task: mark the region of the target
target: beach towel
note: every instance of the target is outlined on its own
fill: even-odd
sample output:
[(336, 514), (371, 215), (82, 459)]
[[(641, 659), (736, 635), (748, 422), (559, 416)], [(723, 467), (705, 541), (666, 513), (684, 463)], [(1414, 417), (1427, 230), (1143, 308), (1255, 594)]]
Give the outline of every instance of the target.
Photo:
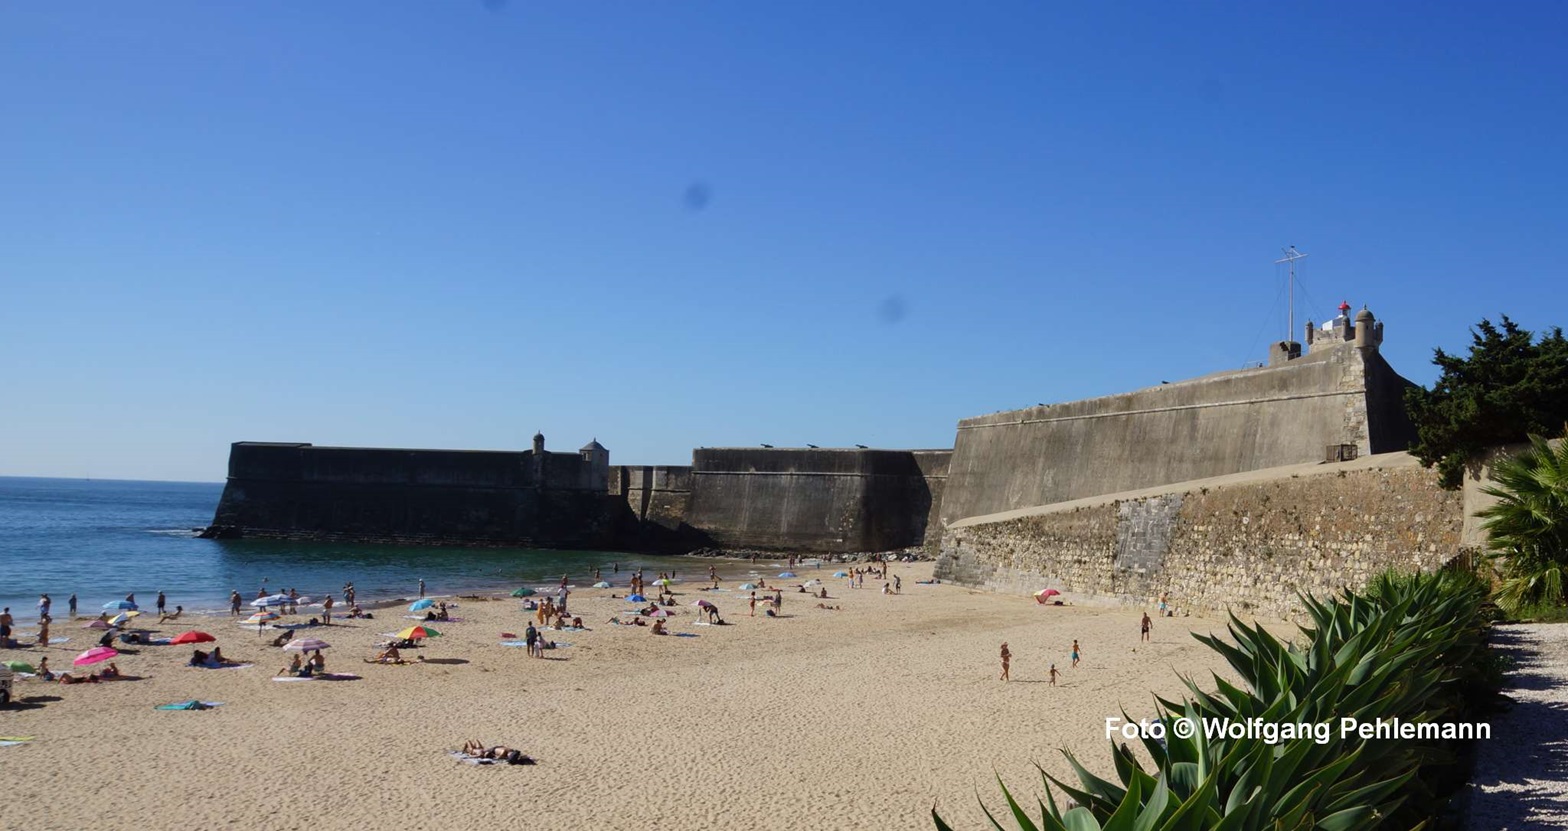
[(204, 664), (198, 665), (199, 668), (210, 669), (242, 669), (254, 666), (253, 664), (245, 663), (246, 664), (230, 665), (226, 665), (215, 667), (209, 667)]
[(12, 736), (10, 737), (0, 737), (0, 747), (14, 746), (32, 741), (34, 737), (28, 736)]
[[(477, 765), (503, 765), (510, 764), (504, 759), (482, 758), (470, 756), (460, 751), (452, 751), (448, 754), (458, 760), (466, 764)], [(526, 765), (535, 764), (534, 760), (524, 757), (527, 761), (521, 763)]]
[[(518, 640), (512, 641), (504, 641), (499, 644), (505, 647), (527, 647), (526, 641)], [(573, 645), (567, 642), (556, 641), (554, 648), (565, 648)]]
[(211, 709), (222, 705), (223, 702), (190, 700), (183, 702), (178, 702), (156, 706), (155, 709), (164, 710), (202, 710)]
[(149, 641), (149, 645), (172, 645), (172, 638), (167, 637), (163, 638), (157, 638)]
[(60, 644), (66, 643), (70, 641), (70, 637), (56, 637), (50, 639), (48, 643), (51, 645)]
[(677, 633), (673, 633), (676, 637), (691, 638), (699, 637), (698, 633), (691, 633), (679, 632)]
[(336, 681), (359, 680), (360, 676), (354, 674), (342, 673), (326, 673), (326, 674), (307, 676), (308, 677), (288, 676), (278, 676), (273, 678), (272, 681), (285, 682), (314, 681)]

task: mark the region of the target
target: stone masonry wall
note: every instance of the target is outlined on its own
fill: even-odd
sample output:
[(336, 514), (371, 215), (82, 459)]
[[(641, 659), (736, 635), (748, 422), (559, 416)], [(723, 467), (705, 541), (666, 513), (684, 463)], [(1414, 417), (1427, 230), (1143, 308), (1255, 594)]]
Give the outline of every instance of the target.
[(1228, 609), (1259, 616), (1294, 617), (1300, 610), (1297, 592), (1323, 596), (1347, 587), (1362, 587), (1373, 575), (1388, 569), (1411, 571), (1438, 569), (1458, 553), (1464, 514), (1462, 494), (1438, 489), (1434, 472), (1419, 467), (1403, 453), (1342, 465), (1295, 466), (1278, 475), (1230, 484), (1221, 479), (1172, 486), (1169, 493), (1114, 499), (1099, 505), (1076, 504), (1027, 516), (961, 525), (947, 529), (937, 572), (942, 579), (999, 591), (1025, 593), (1053, 586), (1077, 602), (1149, 603), (1167, 590), (1176, 609), (1210, 613)]

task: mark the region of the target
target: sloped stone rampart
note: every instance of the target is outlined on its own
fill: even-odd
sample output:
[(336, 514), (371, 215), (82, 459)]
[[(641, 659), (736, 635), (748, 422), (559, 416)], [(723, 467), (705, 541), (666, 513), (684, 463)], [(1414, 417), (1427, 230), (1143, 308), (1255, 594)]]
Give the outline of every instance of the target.
[(1169, 493), (1111, 500), (1097, 505), (1078, 504), (1032, 515), (947, 528), (936, 574), (942, 579), (1001, 592), (1031, 593), (1047, 586), (1061, 589), (1073, 602), (1150, 604), (1168, 590), (1176, 612), (1210, 613), (1231, 609), (1244, 614), (1289, 618), (1301, 612), (1297, 592), (1324, 596), (1345, 587), (1363, 587), (1372, 576), (1389, 569), (1412, 571), (1438, 569), (1459, 553), (1464, 511), (1462, 494), (1440, 490), (1434, 474), (1399, 454), (1386, 465), (1321, 466), (1261, 480), (1209, 486), (1193, 483), (1175, 486)]

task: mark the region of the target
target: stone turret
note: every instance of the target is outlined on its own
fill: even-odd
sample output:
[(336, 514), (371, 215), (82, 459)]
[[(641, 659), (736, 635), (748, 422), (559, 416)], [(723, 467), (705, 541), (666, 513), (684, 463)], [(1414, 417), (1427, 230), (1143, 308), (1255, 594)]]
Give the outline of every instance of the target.
[(1383, 324), (1377, 321), (1367, 307), (1364, 305), (1362, 310), (1356, 313), (1354, 327), (1354, 341), (1357, 348), (1375, 350), (1380, 346), (1383, 336)]
[(592, 490), (605, 491), (608, 487), (609, 451), (594, 439), (580, 449), (579, 453), (585, 464), (587, 479), (586, 486)]

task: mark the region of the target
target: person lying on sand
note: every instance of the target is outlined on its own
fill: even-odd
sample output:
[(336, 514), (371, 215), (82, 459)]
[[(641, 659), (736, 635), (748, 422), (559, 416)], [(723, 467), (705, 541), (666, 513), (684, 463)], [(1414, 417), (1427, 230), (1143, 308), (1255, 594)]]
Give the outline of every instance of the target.
[(466, 756), (477, 759), (492, 759), (515, 765), (529, 765), (536, 764), (534, 760), (515, 749), (511, 749), (504, 746), (485, 747), (483, 743), (476, 740), (469, 740), (464, 743), (461, 753)]
[(823, 603), (818, 603), (816, 607), (820, 609), (831, 610), (839, 610), (842, 608), (836, 604), (831, 606)]
[(58, 683), (68, 685), (82, 683), (98, 683), (100, 680), (99, 675), (95, 673), (85, 676), (78, 676), (74, 677), (68, 672), (59, 674)]

